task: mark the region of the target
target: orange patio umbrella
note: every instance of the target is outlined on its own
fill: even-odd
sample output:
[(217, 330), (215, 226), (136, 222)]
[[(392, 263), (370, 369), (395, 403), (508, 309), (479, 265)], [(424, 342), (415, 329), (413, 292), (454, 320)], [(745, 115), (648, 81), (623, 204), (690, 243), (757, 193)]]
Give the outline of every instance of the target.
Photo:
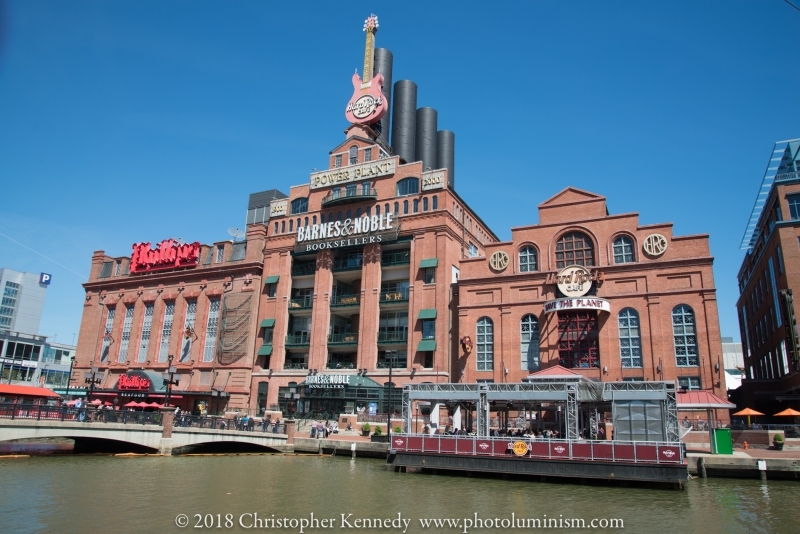
[(764, 414), (749, 408), (746, 408), (732, 415), (737, 416), (747, 416), (747, 421), (748, 427), (750, 424), (750, 416), (763, 416)]
[(800, 416), (800, 411), (799, 411), (789, 408), (786, 409), (776, 414), (773, 415), (777, 416)]

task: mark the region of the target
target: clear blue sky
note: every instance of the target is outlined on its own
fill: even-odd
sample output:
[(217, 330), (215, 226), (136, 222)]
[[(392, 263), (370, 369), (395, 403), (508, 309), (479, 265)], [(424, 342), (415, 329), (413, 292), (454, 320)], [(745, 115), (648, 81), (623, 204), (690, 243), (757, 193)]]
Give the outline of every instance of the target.
[(227, 238), (226, 228), (243, 227), (248, 193), (307, 182), (310, 169), (326, 166), (328, 150), (343, 140), (344, 108), (351, 92), (350, 76), (363, 60), (363, 21), (372, 10), (381, 18), (377, 44), (394, 52), (394, 79), (412, 79), (419, 85), (419, 105), (438, 108), (439, 127), (456, 132), (456, 190), (503, 240), (510, 238), (510, 227), (538, 222), (537, 204), (569, 185), (606, 195), (611, 213), (638, 211), (642, 225), (673, 220), (675, 235), (710, 233), (723, 335), (740, 336), (734, 306), (737, 297), (736, 274), (744, 253), (738, 248), (774, 141), (800, 136), (795, 100), (799, 85), (800, 13), (782, 0), (653, 2), (577, 0), (568, 2), (395, 2), (13, 1), (0, 4), (0, 234), (0, 263), (1, 267), (53, 274), (40, 331), (69, 343), (78, 329), (92, 251), (101, 249), (112, 255), (129, 255), (131, 243), (175, 236), (207, 243)]

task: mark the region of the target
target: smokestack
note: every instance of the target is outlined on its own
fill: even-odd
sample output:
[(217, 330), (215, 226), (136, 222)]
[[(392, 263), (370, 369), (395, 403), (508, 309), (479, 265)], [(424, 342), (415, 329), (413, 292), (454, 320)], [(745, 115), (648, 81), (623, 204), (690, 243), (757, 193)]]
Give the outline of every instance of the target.
[[(376, 48), (374, 51), (374, 69), (373, 76), (379, 73), (383, 74), (384, 80), (382, 91), (389, 110), (391, 110), (392, 84), (392, 76), (393, 54), (388, 49), (382, 48)], [(388, 111), (381, 120), (380, 123), (381, 136), (386, 144), (389, 145), (390, 129), (390, 114)]]
[(392, 108), (392, 130), (391, 145), (394, 153), (407, 163), (416, 161), (415, 154), (417, 85), (412, 81), (408, 80), (401, 80), (394, 84), (394, 104)]
[(448, 187), (454, 190), (454, 154), (455, 136), (452, 131), (445, 130), (437, 131), (437, 163), (436, 168), (442, 169), (443, 168), (447, 169)]
[(415, 144), (416, 160), (423, 162), (423, 172), (428, 170), (437, 168), (437, 124), (438, 114), (435, 109), (428, 107), (423, 107), (416, 110), (416, 129)]

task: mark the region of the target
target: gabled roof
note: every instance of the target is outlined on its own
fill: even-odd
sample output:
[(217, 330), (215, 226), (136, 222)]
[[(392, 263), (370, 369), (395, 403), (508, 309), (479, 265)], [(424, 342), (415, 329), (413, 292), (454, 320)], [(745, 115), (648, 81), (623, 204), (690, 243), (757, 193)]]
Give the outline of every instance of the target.
[(707, 391), (687, 391), (687, 392), (677, 392), (677, 407), (679, 410), (684, 409), (731, 409), (736, 407), (736, 405)]
[(549, 207), (568, 204), (572, 204), (577, 202), (596, 201), (604, 201), (607, 199), (603, 196), (599, 195), (570, 186), (561, 191), (538, 205), (541, 207)]
[(347, 145), (348, 148), (354, 141), (358, 141), (364, 143), (368, 145), (374, 145), (379, 144), (374, 140), (356, 135), (347, 138), (341, 143), (330, 150), (329, 155), (337, 152), (341, 152), (344, 146)]
[(579, 380), (585, 378), (581, 374), (573, 371), (560, 365), (555, 365), (555, 366), (532, 373), (527, 376), (525, 380), (550, 380), (555, 378), (564, 379), (574, 379)]

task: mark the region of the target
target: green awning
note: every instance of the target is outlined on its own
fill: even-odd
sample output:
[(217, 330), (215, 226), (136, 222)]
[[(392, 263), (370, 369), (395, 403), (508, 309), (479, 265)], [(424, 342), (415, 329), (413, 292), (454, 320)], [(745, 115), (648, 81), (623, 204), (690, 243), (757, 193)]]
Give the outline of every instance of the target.
[(437, 311), (434, 307), (434, 309), (425, 309), (421, 310), (418, 317), (420, 320), (429, 319), (435, 319), (437, 315)]
[(268, 356), (272, 354), (273, 349), (272, 345), (264, 345), (259, 349), (258, 354), (258, 356)]
[(275, 318), (266, 318), (268, 319), (263, 319), (260, 325), (260, 328), (270, 328), (274, 327), (275, 322)]
[(421, 340), (416, 350), (422, 352), (429, 351), (435, 351), (436, 347), (436, 341), (431, 339), (425, 339)]
[(278, 274), (274, 276), (269, 276), (265, 279), (264, 284), (273, 284), (278, 282), (279, 278)]
[(432, 258), (430, 259), (423, 259), (420, 264), (420, 268), (426, 268), (437, 267), (438, 263), (438, 259), (436, 258)]

